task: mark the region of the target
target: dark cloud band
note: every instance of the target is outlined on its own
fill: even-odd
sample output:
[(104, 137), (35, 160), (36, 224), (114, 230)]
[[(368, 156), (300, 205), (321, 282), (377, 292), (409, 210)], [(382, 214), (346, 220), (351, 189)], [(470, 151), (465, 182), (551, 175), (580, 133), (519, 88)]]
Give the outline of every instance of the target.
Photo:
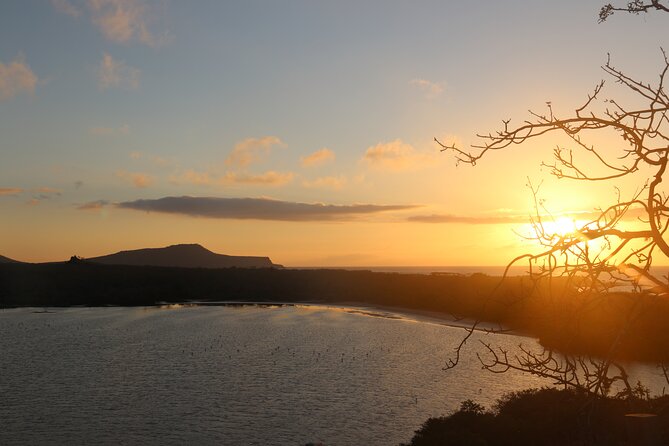
[(338, 205), (315, 203), (304, 203), (283, 201), (259, 198), (227, 198), (183, 196), (179, 197), (167, 197), (156, 199), (142, 199), (133, 201), (118, 203), (117, 207), (127, 209), (152, 212), (179, 214), (200, 217), (228, 219), (248, 219), (286, 221), (326, 221), (351, 220), (358, 216), (367, 215), (390, 211), (399, 211), (416, 208), (416, 205), (374, 205), (370, 204)]

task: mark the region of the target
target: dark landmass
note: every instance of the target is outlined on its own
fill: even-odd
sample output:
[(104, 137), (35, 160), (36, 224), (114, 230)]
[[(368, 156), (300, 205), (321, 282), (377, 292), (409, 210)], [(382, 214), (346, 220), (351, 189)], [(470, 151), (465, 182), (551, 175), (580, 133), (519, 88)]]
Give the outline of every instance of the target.
[(476, 445), (487, 446), (586, 446), (661, 445), (669, 444), (669, 395), (649, 398), (640, 386), (636, 394), (617, 397), (595, 397), (572, 390), (560, 390), (552, 388), (537, 389), (511, 393), (499, 399), (492, 409), (487, 411), (480, 405), (470, 400), (463, 402), (459, 410), (449, 416), (428, 419), (416, 433), (408, 446)]
[(273, 264), (269, 257), (235, 256), (216, 254), (198, 244), (181, 244), (160, 248), (152, 248), (124, 251), (108, 255), (85, 259), (89, 262), (112, 265), (154, 266), (169, 267), (194, 268), (258, 268), (281, 267), (281, 265)]
[(615, 352), (614, 359), (656, 362), (669, 362), (669, 332), (666, 327), (669, 316), (669, 301), (648, 295), (625, 293), (609, 293), (598, 299), (580, 297), (577, 292), (563, 289), (567, 286), (557, 278), (549, 286), (538, 287), (527, 277), (509, 277), (499, 286), (500, 278), (477, 274), (469, 276), (405, 274), (339, 270), (302, 270), (267, 268), (226, 268), (222, 269), (116, 265), (105, 265), (87, 261), (78, 260), (65, 263), (38, 264), (0, 263), (0, 307), (33, 306), (110, 305), (141, 306), (192, 301), (285, 302), (388, 306), (413, 311), (429, 311), (495, 323), (539, 338), (542, 344), (564, 352), (605, 356), (622, 328), (626, 333)]
[(0, 264), (9, 263), (21, 263), (17, 261), (0, 255)]

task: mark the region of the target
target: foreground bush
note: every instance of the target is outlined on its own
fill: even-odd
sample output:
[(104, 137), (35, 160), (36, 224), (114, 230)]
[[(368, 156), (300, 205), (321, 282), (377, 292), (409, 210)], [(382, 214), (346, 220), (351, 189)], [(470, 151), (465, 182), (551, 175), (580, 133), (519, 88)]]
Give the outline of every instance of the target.
[[(512, 393), (498, 400), (492, 410), (487, 411), (481, 406), (469, 400), (462, 403), (460, 409), (449, 416), (428, 419), (415, 434), (408, 446), (448, 445), (475, 446), (548, 445), (554, 446), (617, 445), (660, 445), (669, 444), (669, 396), (653, 398), (644, 398), (641, 393), (623, 398), (601, 398), (570, 390), (543, 388)], [(650, 413), (656, 415), (651, 417), (632, 417), (625, 414)]]

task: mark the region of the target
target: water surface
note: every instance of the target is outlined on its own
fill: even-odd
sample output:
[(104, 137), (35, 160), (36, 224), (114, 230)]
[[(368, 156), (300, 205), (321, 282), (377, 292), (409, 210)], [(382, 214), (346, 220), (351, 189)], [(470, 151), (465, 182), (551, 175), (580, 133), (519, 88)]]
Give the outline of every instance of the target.
[[(548, 384), (538, 378), (511, 373), (500, 376), (483, 371), (470, 348), (458, 368), (447, 372), (442, 370), (464, 330), (401, 318), (372, 317), (364, 312), (322, 307), (294, 306), (174, 306), (163, 308), (84, 308), (50, 309), (48, 314), (25, 308), (0, 311), (0, 392), (2, 396), (0, 444), (156, 444), (297, 445), (318, 441), (330, 445), (392, 445), (408, 441), (414, 432), (428, 417), (447, 414), (470, 397), (487, 406), (505, 392)], [(511, 349), (520, 342), (532, 345), (533, 339), (495, 335), (495, 344)], [(490, 340), (494, 336), (477, 333), (469, 344), (476, 345), (479, 339)]]

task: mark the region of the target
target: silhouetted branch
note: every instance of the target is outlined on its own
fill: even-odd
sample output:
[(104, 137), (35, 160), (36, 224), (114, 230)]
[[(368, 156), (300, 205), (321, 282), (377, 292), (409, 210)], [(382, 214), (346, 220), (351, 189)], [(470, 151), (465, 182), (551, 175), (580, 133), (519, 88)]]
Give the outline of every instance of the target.
[(599, 23), (605, 22), (607, 18), (614, 14), (614, 12), (619, 11), (635, 14), (646, 13), (653, 10), (669, 12), (669, 7), (665, 6), (661, 0), (652, 0), (649, 2), (645, 2), (642, 0), (633, 0), (624, 7), (617, 7), (610, 4), (606, 4), (600, 9), (599, 16)]
[[(664, 65), (655, 84), (645, 83), (632, 78), (613, 66), (609, 57), (602, 68), (607, 75), (638, 99), (638, 103), (628, 106), (612, 99), (603, 99), (604, 81), (599, 83), (581, 106), (569, 116), (560, 118), (549, 101), (546, 114), (530, 111), (530, 119), (514, 127), (505, 119), (500, 130), (479, 136), (482, 142), (467, 150), (436, 140), (442, 150), (454, 153), (457, 163), (475, 164), (490, 152), (502, 150), (554, 133), (564, 135), (575, 146), (569, 149), (558, 147), (554, 149), (552, 163), (542, 163), (555, 178), (589, 182), (614, 181), (634, 175), (644, 175), (647, 181), (626, 200), (616, 187), (616, 202), (598, 210), (590, 220), (576, 224), (573, 231), (559, 231), (555, 227), (556, 220), (539, 197), (539, 188), (528, 182), (534, 201), (534, 210), (530, 218), (533, 234), (525, 237), (539, 246), (537, 252), (520, 255), (509, 263), (502, 280), (506, 277), (510, 266), (527, 260), (533, 286), (523, 298), (530, 298), (546, 282), (549, 295), (554, 292), (554, 279), (563, 280), (560, 298), (579, 302), (580, 307), (575, 310), (574, 321), (578, 323), (579, 315), (622, 286), (638, 295), (657, 298), (669, 296), (669, 280), (652, 276), (650, 269), (655, 255), (669, 256), (669, 243), (665, 238), (669, 223), (669, 196), (661, 189), (669, 158), (669, 97), (663, 88), (669, 64), (666, 53), (662, 50)], [(552, 379), (555, 383), (602, 395), (608, 394), (613, 384), (623, 386), (625, 392), (633, 392), (625, 368), (616, 360), (620, 348), (638, 315), (638, 298), (602, 357), (558, 355), (549, 348), (538, 354), (521, 347), (517, 356), (484, 343), (489, 356), (479, 358), (484, 368), (496, 373), (517, 370)], [(608, 5), (603, 20), (614, 11), (645, 12), (651, 9), (669, 11), (659, 0), (646, 3), (635, 1), (623, 9)], [(589, 134), (612, 130), (620, 137), (620, 144), (616, 149), (588, 143)], [(456, 350), (459, 359), (460, 350), (472, 334), (473, 328)], [(667, 369), (663, 367), (668, 383)]]

